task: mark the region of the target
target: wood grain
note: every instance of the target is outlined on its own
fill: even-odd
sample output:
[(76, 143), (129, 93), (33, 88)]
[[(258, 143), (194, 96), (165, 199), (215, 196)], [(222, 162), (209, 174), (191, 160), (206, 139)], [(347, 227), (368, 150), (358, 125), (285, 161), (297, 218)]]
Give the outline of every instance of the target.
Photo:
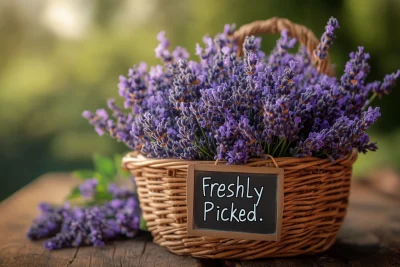
[(43, 249), (43, 242), (32, 242), (26, 239), (25, 234), (32, 220), (38, 213), (36, 207), (42, 201), (49, 201), (53, 203), (61, 203), (71, 188), (78, 183), (66, 174), (49, 174), (39, 178), (4, 201), (0, 205), (0, 266), (97, 266), (231, 266), (255, 267), (262, 266), (400, 266), (400, 200), (381, 195), (366, 184), (353, 184), (351, 193), (349, 211), (337, 241), (331, 249), (325, 253), (319, 255), (293, 258), (282, 258), (251, 261), (215, 260), (198, 260), (190, 257), (174, 255), (151, 241), (151, 236), (147, 233), (143, 233), (134, 240), (116, 241), (102, 248), (82, 247), (49, 252)]

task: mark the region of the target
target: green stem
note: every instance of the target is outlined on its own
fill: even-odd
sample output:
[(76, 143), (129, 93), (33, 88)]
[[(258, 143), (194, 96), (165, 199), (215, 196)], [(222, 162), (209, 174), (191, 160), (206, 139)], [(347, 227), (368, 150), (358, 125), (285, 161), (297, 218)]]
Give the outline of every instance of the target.
[(212, 137), (212, 141), (214, 149), (213, 153), (217, 154), (216, 153), (217, 149), (215, 141), (215, 139), (216, 138)]
[(204, 148), (198, 144), (196, 143), (200, 141), (198, 141), (198, 137), (196, 135), (196, 139), (197, 141), (195, 142), (194, 143), (194, 144), (200, 151), (206, 155), (212, 160), (213, 160), (213, 156)]
[(210, 145), (207, 137), (197, 118), (195, 116), (198, 127), (200, 130), (206, 142), (208, 150), (210, 150)]
[(368, 105), (372, 105), (371, 104), (377, 96), (377, 95), (378, 94), (374, 93), (369, 100)]
[(200, 151), (201, 152), (207, 156), (208, 156), (209, 159), (212, 160), (214, 159), (213, 156), (204, 149), (196, 144), (195, 145)]
[(281, 139), (280, 141), (274, 149), (271, 156), (275, 156), (275, 153), (285, 139)]
[(279, 157), (281, 157), (287, 143), (287, 139), (286, 138), (282, 139), (284, 140), (283, 145), (282, 143), (281, 147), (279, 154)]
[(287, 155), (287, 152), (291, 144), (291, 142), (288, 142), (284, 150), (284, 153), (281, 155), (283, 156)]

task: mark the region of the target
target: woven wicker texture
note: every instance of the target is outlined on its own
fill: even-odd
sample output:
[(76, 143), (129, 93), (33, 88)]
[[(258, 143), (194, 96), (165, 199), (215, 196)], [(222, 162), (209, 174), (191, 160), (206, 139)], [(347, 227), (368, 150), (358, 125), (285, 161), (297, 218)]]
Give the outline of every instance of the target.
[(284, 18), (273, 17), (267, 20), (259, 20), (242, 26), (235, 32), (233, 36), (237, 41), (239, 47), (238, 51), (238, 55), (241, 55), (242, 51), (242, 47), (245, 37), (247, 36), (263, 34), (279, 34), (282, 30), (286, 29), (288, 33), (292, 38), (296, 38), (300, 43), (306, 46), (318, 71), (332, 76), (334, 75), (334, 71), (330, 62), (329, 55), (327, 55), (325, 59), (322, 60), (314, 55), (314, 51), (317, 47), (319, 43), (319, 40), (310, 29), (302, 25), (296, 24), (289, 20)]
[[(312, 157), (304, 158), (275, 158), (276, 163), (284, 170), (284, 205), (281, 237), (281, 241), (254, 241), (188, 236), (187, 231), (186, 182), (188, 161), (176, 159), (148, 159), (136, 153), (130, 153), (124, 157), (123, 164), (135, 177), (143, 215), (156, 243), (179, 255), (191, 255), (195, 257), (211, 258), (251, 259), (268, 257), (293, 256), (303, 254), (312, 254), (327, 250), (333, 243), (345, 215), (348, 201), (352, 165), (356, 159), (358, 152), (354, 151), (346, 158), (332, 162), (327, 159), (321, 159)], [(255, 167), (265, 166), (272, 167), (276, 166), (271, 159), (252, 159), (245, 165)], [(216, 162), (204, 161), (195, 161), (202, 164), (213, 164)], [(227, 164), (221, 161), (217, 164)]]

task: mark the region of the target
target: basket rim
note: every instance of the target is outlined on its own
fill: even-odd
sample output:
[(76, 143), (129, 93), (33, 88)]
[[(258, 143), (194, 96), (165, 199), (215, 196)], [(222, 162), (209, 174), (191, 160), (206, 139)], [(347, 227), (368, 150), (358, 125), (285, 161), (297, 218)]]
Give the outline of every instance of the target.
[[(205, 164), (214, 164), (219, 165), (223, 164), (225, 165), (228, 161), (220, 161), (198, 160), (188, 160), (176, 158), (148, 158), (146, 157), (138, 151), (131, 151), (124, 156), (122, 160), (122, 167), (129, 169), (134, 169), (147, 166), (155, 166), (159, 167), (171, 165)], [(352, 165), (356, 161), (358, 153), (357, 149), (353, 148), (351, 152), (345, 157), (332, 161), (328, 158), (320, 158), (312, 156), (299, 158), (293, 157), (277, 157), (272, 159), (264, 157), (265, 158), (250, 158), (246, 164), (240, 164), (238, 165), (249, 166), (264, 165), (268, 164), (277, 165), (274, 161), (279, 164), (280, 163), (286, 163), (291, 162), (301, 164), (305, 164), (311, 162), (319, 161), (319, 164), (336, 165), (334, 164), (348, 165)]]

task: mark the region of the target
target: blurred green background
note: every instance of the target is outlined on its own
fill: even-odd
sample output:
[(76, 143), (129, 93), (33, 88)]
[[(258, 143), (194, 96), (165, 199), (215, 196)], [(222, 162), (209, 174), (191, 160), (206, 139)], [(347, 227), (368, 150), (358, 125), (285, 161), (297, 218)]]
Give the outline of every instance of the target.
[[(123, 1), (107, 0), (1, 0), (0, 6), (0, 201), (41, 174), (56, 171), (66, 171), (91, 166), (91, 155), (95, 153), (110, 155), (127, 151), (125, 147), (106, 137), (100, 138), (81, 116), (82, 110), (105, 107), (107, 97), (117, 97), (118, 76), (126, 73), (131, 65), (144, 61), (154, 64), (159, 63), (153, 54), (157, 43), (155, 34), (164, 29), (173, 46), (180, 45), (186, 47), (193, 55), (196, 42), (201, 42), (203, 34), (214, 34), (221, 31), (225, 23), (235, 23), (239, 26), (257, 19), (265, 19), (275, 16), (285, 17), (307, 26), (320, 36), (330, 15), (338, 18), (341, 27), (337, 32), (337, 39), (330, 52), (336, 67), (337, 76), (341, 74), (349, 53), (362, 44), (371, 55), (372, 72), (369, 80), (382, 79), (385, 74), (400, 68), (400, 37), (399, 33), (400, 19), (400, 1), (368, 0), (326, 1), (283, 1), (195, 0), (175, 1), (153, 0), (127, 0)], [(374, 103), (382, 107), (383, 116), (370, 132), (373, 138), (381, 146), (379, 151), (359, 158), (355, 170), (356, 176), (364, 176), (374, 169), (385, 168), (400, 169), (400, 118), (399, 114), (400, 86), (396, 87), (392, 95)], [(274, 46), (277, 36), (264, 37), (263, 48), (269, 52)]]

